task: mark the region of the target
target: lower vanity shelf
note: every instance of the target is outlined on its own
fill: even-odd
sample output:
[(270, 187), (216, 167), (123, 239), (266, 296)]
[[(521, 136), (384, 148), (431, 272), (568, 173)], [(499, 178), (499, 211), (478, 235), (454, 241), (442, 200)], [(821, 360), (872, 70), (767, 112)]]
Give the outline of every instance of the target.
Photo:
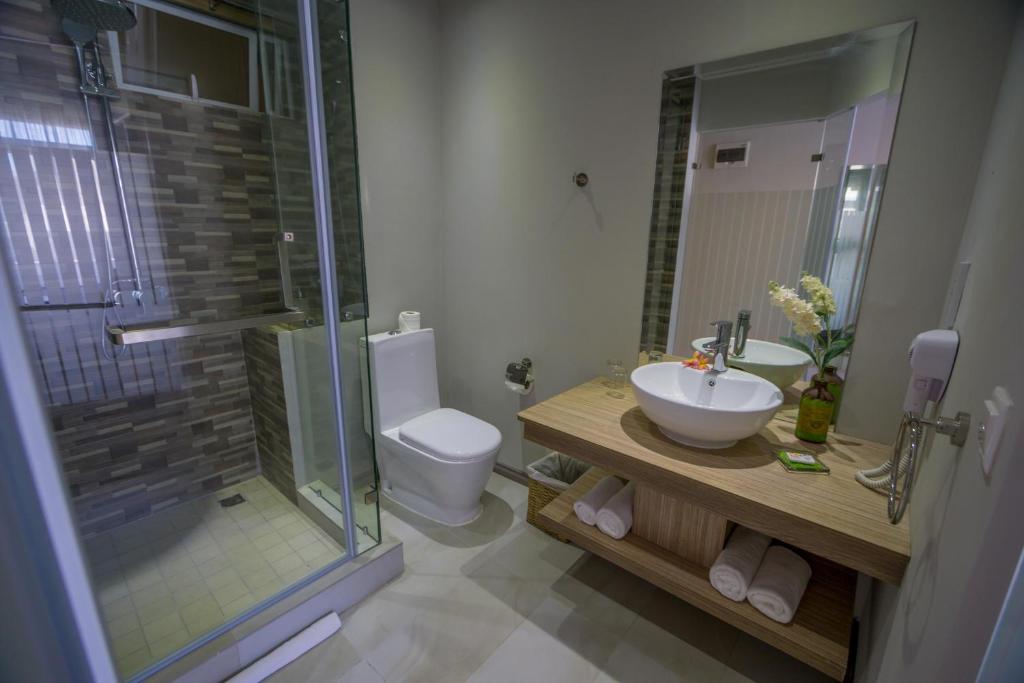
[(789, 624), (781, 624), (766, 617), (746, 602), (733, 602), (714, 589), (708, 579), (708, 570), (633, 534), (628, 534), (623, 540), (616, 540), (579, 521), (573, 512), (573, 503), (606, 475), (595, 466), (561, 495), (542, 510), (540, 515), (543, 526), (566, 537), (579, 546), (658, 586), (666, 591), (804, 662), (836, 680), (844, 680), (847, 668), (853, 616), (856, 575), (854, 571), (819, 557), (800, 551), (812, 566), (812, 577), (793, 621)]

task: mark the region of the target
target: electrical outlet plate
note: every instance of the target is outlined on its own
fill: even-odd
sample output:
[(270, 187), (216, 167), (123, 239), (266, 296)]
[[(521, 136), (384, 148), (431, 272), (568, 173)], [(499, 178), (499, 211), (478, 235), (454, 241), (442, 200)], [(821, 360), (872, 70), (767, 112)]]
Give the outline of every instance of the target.
[(978, 443), (984, 474), (989, 475), (992, 469), (994, 458), (1010, 413), (1014, 405), (1007, 390), (1002, 387), (996, 387), (991, 398), (985, 401), (985, 412), (978, 428)]

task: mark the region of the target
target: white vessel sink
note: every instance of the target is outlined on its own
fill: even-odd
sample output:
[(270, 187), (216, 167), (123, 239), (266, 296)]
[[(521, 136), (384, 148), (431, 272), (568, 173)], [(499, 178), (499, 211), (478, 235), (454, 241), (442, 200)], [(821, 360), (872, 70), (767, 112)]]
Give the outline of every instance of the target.
[[(717, 449), (731, 446), (741, 439), (754, 435), (764, 427), (783, 403), (782, 392), (769, 381), (743, 371), (732, 369), (722, 373), (705, 372), (689, 368), (678, 362), (664, 362), (640, 366), (630, 375), (635, 395), (642, 411), (667, 437), (684, 444), (701, 448)], [(709, 386), (712, 379), (715, 386)]]
[[(769, 380), (783, 391), (801, 378), (812, 361), (806, 354), (793, 348), (781, 344), (760, 340), (748, 339), (743, 357), (729, 356), (728, 365)], [(713, 336), (693, 340), (691, 344), (694, 350), (706, 353), (702, 345), (714, 340)]]

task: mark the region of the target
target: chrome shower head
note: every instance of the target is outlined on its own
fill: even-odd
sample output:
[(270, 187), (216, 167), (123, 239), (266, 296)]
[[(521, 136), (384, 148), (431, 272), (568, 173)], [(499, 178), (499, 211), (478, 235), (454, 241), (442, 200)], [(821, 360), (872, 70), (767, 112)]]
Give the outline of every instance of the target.
[(51, 0), (53, 7), (62, 17), (83, 25), (94, 27), (99, 30), (123, 31), (133, 28), (137, 22), (134, 12), (123, 0)]

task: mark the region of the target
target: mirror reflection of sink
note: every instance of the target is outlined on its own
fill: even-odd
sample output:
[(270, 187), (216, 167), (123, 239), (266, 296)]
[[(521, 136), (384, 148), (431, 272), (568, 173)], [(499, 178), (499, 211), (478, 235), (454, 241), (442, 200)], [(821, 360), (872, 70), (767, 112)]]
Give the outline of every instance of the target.
[[(812, 361), (805, 353), (781, 344), (760, 340), (748, 339), (743, 357), (737, 357), (730, 354), (728, 361), (729, 366), (737, 368), (766, 379), (783, 391), (802, 377)], [(705, 353), (703, 345), (714, 340), (713, 336), (693, 340), (691, 344), (694, 350)]]
[(642, 411), (667, 437), (684, 444), (701, 448), (716, 449), (732, 446), (738, 440), (754, 435), (766, 425), (781, 405), (783, 399), (781, 391), (770, 382), (749, 373), (732, 369), (722, 373), (705, 372), (689, 368), (678, 362), (664, 362), (640, 366), (630, 375), (635, 395)]

